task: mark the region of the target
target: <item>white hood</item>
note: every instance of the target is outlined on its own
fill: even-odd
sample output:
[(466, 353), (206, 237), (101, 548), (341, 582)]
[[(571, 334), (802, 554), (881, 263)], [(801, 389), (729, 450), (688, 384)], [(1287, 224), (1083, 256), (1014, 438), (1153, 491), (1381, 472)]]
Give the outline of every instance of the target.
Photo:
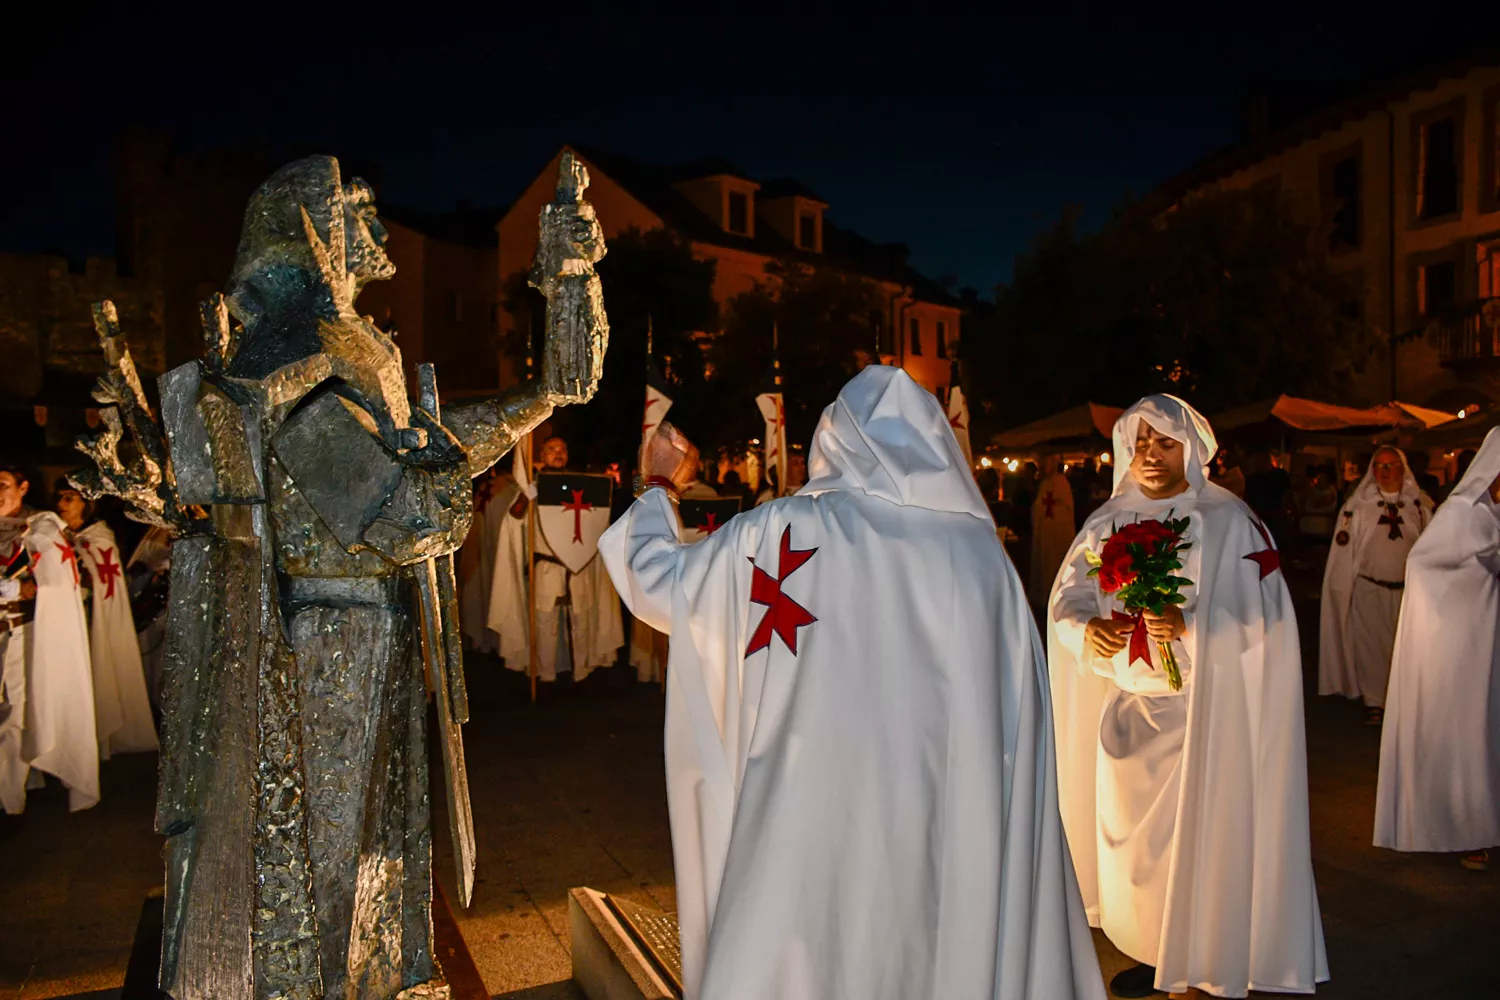
[[(1399, 455), (1403, 468), (1403, 482), (1398, 494), (1407, 500), (1416, 501), (1422, 492), (1410, 468), (1407, 457), (1402, 450), (1390, 445), (1383, 445), (1378, 447), (1372, 456), (1365, 473), (1352, 495), (1369, 500), (1378, 500), (1380, 493), (1375, 474), (1374, 465), (1375, 458), (1384, 451), (1391, 451)], [(1500, 458), (1500, 448), (1496, 448), (1497, 458)]]
[(1218, 449), (1216, 438), (1207, 420), (1191, 406), (1175, 396), (1160, 394), (1145, 397), (1124, 411), (1113, 427), (1114, 471), (1114, 497), (1139, 489), (1135, 479), (1129, 475), (1139, 423), (1144, 420), (1160, 433), (1184, 443), (1187, 449), (1184, 461), (1186, 478), (1193, 489), (1201, 490), (1207, 482), (1207, 468)]
[(988, 521), (990, 515), (939, 402), (902, 370), (891, 366), (870, 365), (849, 381), (825, 410), (814, 433), (809, 461), (809, 481), (798, 494), (812, 494), (835, 490), (856, 490), (898, 505), (965, 513)]

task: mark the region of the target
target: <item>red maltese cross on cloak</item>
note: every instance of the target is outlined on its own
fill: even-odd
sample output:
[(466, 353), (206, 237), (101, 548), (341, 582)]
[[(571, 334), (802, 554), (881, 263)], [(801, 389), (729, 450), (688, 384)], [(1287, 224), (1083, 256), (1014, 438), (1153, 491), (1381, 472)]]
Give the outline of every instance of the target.
[(1252, 518), (1252, 523), (1266, 545), (1265, 549), (1246, 555), (1244, 559), (1256, 563), (1259, 569), (1259, 580), (1264, 580), (1272, 573), (1280, 570), (1280, 557), (1267, 530), (1261, 522)]
[(752, 561), (754, 568), (751, 596), (752, 603), (764, 605), (767, 609), (753, 633), (745, 652), (746, 658), (770, 646), (773, 631), (794, 656), (798, 651), (798, 629), (818, 621), (815, 616), (782, 591), (783, 582), (814, 555), (817, 549), (795, 550), (791, 548), (790, 525), (781, 536), (777, 575), (773, 577)]

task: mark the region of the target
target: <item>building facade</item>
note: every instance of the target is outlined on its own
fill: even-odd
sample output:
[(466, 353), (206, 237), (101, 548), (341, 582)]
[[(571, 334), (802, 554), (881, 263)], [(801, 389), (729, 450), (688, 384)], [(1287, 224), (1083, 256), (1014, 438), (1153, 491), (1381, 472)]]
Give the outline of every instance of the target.
[(1325, 242), (1332, 265), (1361, 290), (1353, 307), (1385, 346), (1367, 364), (1351, 402), (1368, 405), (1396, 398), (1451, 411), (1500, 399), (1500, 112), (1500, 58), (1492, 55), (1455, 62), (1376, 87), (1273, 130), (1209, 160), (1165, 187), (1164, 194), (1176, 201), (1224, 191), (1268, 187), (1278, 188), (1295, 216)]
[[(904, 248), (874, 244), (827, 221), (828, 203), (793, 179), (758, 182), (722, 160), (705, 160), (669, 167), (654, 166), (598, 150), (565, 146), (537, 176), (498, 222), (498, 272), (502, 288), (512, 286), (531, 266), (537, 245), (539, 212), (553, 197), (562, 152), (571, 151), (587, 166), (592, 182), (587, 196), (594, 205), (607, 240), (632, 228), (643, 232), (665, 227), (690, 242), (695, 257), (716, 263), (714, 298), (723, 307), (758, 284), (775, 284), (767, 268), (774, 261), (792, 261), (814, 268), (830, 268), (868, 279), (877, 290), (884, 309), (876, 324), (879, 342), (871, 347), (884, 362), (904, 367), (918, 382), (944, 399), (960, 335), (960, 306), (942, 289), (906, 265)], [(502, 332), (511, 333), (515, 319), (501, 310)]]

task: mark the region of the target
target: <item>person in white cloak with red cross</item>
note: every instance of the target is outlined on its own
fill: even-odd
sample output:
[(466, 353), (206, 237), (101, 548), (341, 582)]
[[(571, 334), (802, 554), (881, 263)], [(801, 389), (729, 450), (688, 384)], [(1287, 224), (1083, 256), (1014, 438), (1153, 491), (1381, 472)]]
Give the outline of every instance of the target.
[(77, 556), (84, 587), (88, 593), (86, 604), (100, 760), (109, 760), (113, 753), (154, 752), (159, 748), (136, 628), (132, 615), (123, 559), (111, 527), (101, 519), (95, 519), (93, 505), (63, 478), (54, 488), (56, 508)]
[(1467, 470), (1406, 559), (1405, 594), (1395, 643), (1381, 746), (1373, 844), (1401, 851), (1464, 852), (1461, 863), (1475, 871), (1489, 868), (1489, 850), (1500, 842), (1500, 633), (1500, 429), (1492, 429)]
[(689, 1000), (1064, 1000), (1105, 996), (1058, 814), (1045, 666), (1022, 588), (937, 400), (899, 369), (870, 365), (853, 378), (824, 412), (812, 442), (808, 482), (799, 493), (753, 508), (696, 544), (682, 545), (673, 497), (696, 456), (670, 427), (646, 443), (639, 500), (604, 534), (599, 550), (632, 611), (671, 637), (666, 714), (667, 781), (686, 995)]
[(1318, 694), (1363, 699), (1367, 724), (1379, 725), (1382, 721), (1398, 618), (1400, 614), (1407, 555), (1432, 518), (1433, 502), (1420, 488), (1402, 451), (1386, 445), (1375, 452), (1366, 474), (1342, 507), (1328, 556), (1322, 590)]
[(1072, 489), (1061, 468), (1061, 462), (1057, 455), (1049, 454), (1041, 458), (1041, 477), (1030, 512), (1032, 527), (1032, 547), (1030, 567), (1030, 593), (1039, 606), (1046, 600), (1061, 565), (1069, 553), (1072, 540), (1077, 529)]
[[(1117, 975), (1110, 988), (1119, 998), (1151, 995), (1245, 997), (1249, 990), (1308, 993), (1329, 977), (1311, 861), (1301, 664), (1292, 602), (1270, 534), (1240, 499), (1205, 478), (1217, 442), (1206, 420), (1179, 398), (1149, 395), (1123, 413), (1113, 429), (1115, 490), (1109, 500), (1085, 522), (1053, 588), (1048, 615), (1048, 648), (1056, 723), (1062, 814), (1090, 921), (1138, 965)], [(1089, 573), (1106, 539), (1122, 524), (1187, 518), (1183, 604), (1136, 620)], [(1157, 643), (1169, 643), (1183, 677), (1178, 691), (1168, 680)]]
[(43, 773), (57, 777), (68, 788), (70, 812), (88, 808), (100, 801), (99, 758), (87, 630), (81, 595), (76, 553), (66, 537), (63, 522), (52, 512), (39, 512), (23, 505), (30, 483), (25, 473), (15, 466), (0, 466), (0, 695), (0, 805), (9, 815), (24, 812), (27, 788), (40, 787)]

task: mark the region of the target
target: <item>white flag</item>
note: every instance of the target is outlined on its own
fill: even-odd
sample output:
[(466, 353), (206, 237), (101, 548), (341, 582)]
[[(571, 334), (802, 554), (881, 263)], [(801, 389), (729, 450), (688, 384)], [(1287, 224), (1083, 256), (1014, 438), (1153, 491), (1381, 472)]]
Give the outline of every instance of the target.
[(787, 465), (786, 436), (783, 397), (781, 392), (760, 393), (756, 398), (757, 405), (765, 421), (764, 452), (767, 475), (773, 468), (776, 473), (776, 487), (778, 495), (784, 494), (786, 487)]
[(972, 466), (972, 457), (969, 428), (969, 408), (961, 386), (955, 379), (950, 387), (947, 408), (948, 421), (966, 461)]

